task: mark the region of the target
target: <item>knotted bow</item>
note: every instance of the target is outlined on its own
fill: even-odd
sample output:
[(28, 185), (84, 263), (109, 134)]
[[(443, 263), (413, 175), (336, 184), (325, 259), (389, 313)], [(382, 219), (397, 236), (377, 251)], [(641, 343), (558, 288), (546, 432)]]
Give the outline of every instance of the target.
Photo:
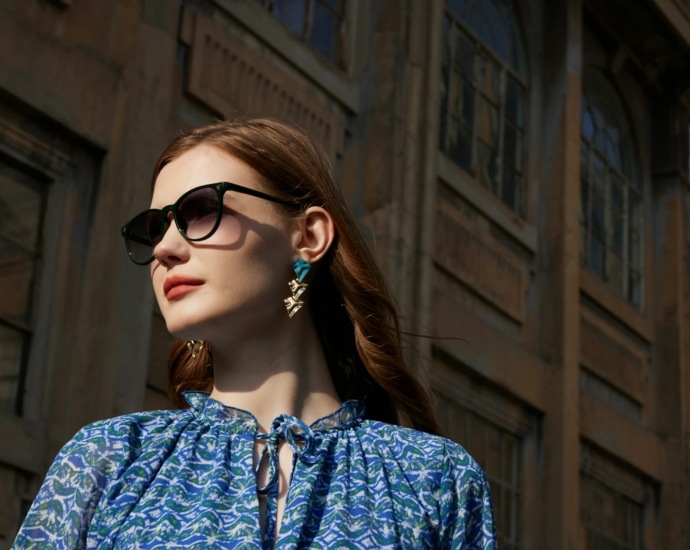
[(263, 550), (269, 550), (273, 548), (277, 519), (277, 505), (279, 470), (279, 445), (281, 437), (289, 444), (293, 452), (290, 482), (294, 473), (296, 463), (299, 458), (307, 454), (313, 449), (315, 442), (315, 437), (310, 427), (294, 416), (284, 414), (277, 417), (272, 423), (270, 433), (256, 433), (255, 440), (267, 440), (256, 466), (255, 474), (257, 474), (265, 455), (268, 454), (268, 480), (264, 487), (258, 488), (257, 492), (262, 495), (267, 495), (266, 523), (263, 542)]

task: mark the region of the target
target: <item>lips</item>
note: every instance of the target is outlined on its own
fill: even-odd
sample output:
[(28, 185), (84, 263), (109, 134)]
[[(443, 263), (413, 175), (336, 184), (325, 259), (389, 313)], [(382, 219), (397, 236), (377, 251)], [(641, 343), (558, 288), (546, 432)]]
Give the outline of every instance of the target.
[(204, 284), (203, 280), (196, 278), (177, 274), (167, 277), (164, 282), (163, 290), (168, 300), (181, 296)]

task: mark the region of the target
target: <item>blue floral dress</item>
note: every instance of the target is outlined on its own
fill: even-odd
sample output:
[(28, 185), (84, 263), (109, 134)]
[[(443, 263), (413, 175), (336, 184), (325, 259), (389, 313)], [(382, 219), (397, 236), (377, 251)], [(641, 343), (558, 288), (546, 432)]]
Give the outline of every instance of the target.
[[(258, 421), (247, 411), (223, 405), (203, 392), (186, 392), (189, 409), (137, 413), (97, 422), (83, 428), (66, 444), (55, 459), (15, 541), (13, 548), (68, 549), (270, 549), (275, 539), (279, 439), (285, 439), (293, 449), (293, 466), (286, 504), (275, 547), (281, 549), (312, 548), (405, 549), (438, 548), (482, 550), (496, 549), (491, 499), (483, 471), (460, 446), (444, 438), (393, 425), (364, 419), (364, 403), (348, 400), (338, 410), (308, 426), (293, 416), (282, 415), (275, 419), (268, 434), (258, 433)], [(255, 439), (265, 439), (269, 463), (268, 485), (257, 488), (254, 455)], [(265, 534), (262, 541), (258, 496), (260, 492), (267, 495)]]

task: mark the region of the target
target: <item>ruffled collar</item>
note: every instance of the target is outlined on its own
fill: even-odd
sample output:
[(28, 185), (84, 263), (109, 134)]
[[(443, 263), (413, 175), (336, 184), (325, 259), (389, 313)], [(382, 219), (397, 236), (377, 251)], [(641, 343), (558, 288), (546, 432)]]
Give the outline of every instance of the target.
[[(233, 428), (239, 431), (257, 432), (259, 424), (257, 420), (251, 412), (224, 404), (217, 400), (210, 397), (210, 392), (200, 391), (187, 391), (182, 393), (190, 408), (199, 414), (214, 421), (231, 424)], [(335, 411), (314, 421), (309, 427), (314, 432), (325, 432), (331, 430), (346, 429), (356, 426), (363, 420), (365, 412), (365, 402), (353, 399), (346, 401)], [(282, 418), (290, 415), (281, 415)]]

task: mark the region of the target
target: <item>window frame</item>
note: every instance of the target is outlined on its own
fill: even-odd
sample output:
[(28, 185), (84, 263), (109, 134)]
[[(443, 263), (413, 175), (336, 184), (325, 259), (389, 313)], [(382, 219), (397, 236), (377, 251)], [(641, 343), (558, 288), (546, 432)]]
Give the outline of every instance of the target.
[[(494, 505), (494, 513), (496, 517), (496, 536), (501, 548), (512, 550), (521, 550), (525, 546), (523, 526), (524, 518), (524, 478), (523, 474), (524, 464), (523, 454), (524, 450), (524, 437), (462, 405), (441, 391), (435, 390), (435, 400), (440, 414), (438, 416), (447, 437), (461, 445), (480, 466), (489, 484)], [(490, 437), (489, 430), (497, 432), (500, 438), (499, 463), (499, 478), (487, 470), (486, 459)], [(506, 438), (511, 438), (514, 444), (511, 465), (513, 482), (511, 483), (505, 479), (506, 454)], [(507, 533), (503, 531), (502, 516), (505, 510), (506, 494), (514, 501)], [(472, 440), (473, 424), (480, 425), (482, 436), (482, 451), (475, 448)], [(462, 428), (450, 429), (448, 416), (458, 411), (462, 419)], [(462, 430), (462, 436), (457, 435)]]
[[(654, 500), (655, 489), (650, 479), (636, 469), (587, 440), (582, 439), (580, 443), (580, 464), (579, 481), (580, 507), (578, 518), (588, 548), (601, 548), (601, 546), (589, 546), (603, 540), (608, 549), (612, 543), (617, 550), (644, 550), (647, 542), (648, 530), (646, 522), (648, 503)], [(591, 520), (593, 489), (605, 498), (608, 494), (615, 503), (629, 508), (633, 506), (637, 511), (637, 532), (631, 536), (632, 541), (619, 540), (619, 507), (615, 509), (613, 530), (617, 531), (614, 536), (607, 532), (606, 517), (601, 518), (604, 527), (595, 525)]]
[[(584, 514), (583, 511), (592, 509), (593, 496), (586, 502), (581, 503), (580, 520), (586, 538), (587, 548), (601, 548), (601, 546), (592, 546), (592, 537), (598, 543), (614, 544), (617, 550), (644, 550), (644, 504), (633, 500), (595, 477), (586, 473), (580, 472), (581, 495), (586, 492), (581, 488), (583, 483), (588, 483), (587, 494), (591, 495), (595, 491), (603, 496), (612, 498), (616, 506), (614, 514), (615, 521), (620, 521), (619, 507), (623, 506), (628, 510), (634, 507), (637, 514), (626, 514), (626, 518), (629, 522), (636, 516), (636, 524), (632, 528), (637, 528), (637, 533), (633, 536), (634, 540), (630, 542), (619, 539), (617, 535), (611, 535), (604, 529), (591, 523), (590, 514)], [(607, 520), (603, 517), (602, 522)], [(618, 523), (615, 528), (619, 528)]]
[[(639, 157), (631, 123), (621, 94), (606, 75), (601, 74), (597, 77), (605, 79), (619, 106), (626, 126), (619, 129), (624, 133), (627, 129), (631, 134), (630, 141), (631, 153), (635, 162), (631, 169), (637, 173), (633, 176), (640, 182), (638, 186), (626, 175), (611, 163), (604, 152), (591, 140), (585, 136), (582, 124), (580, 130), (580, 250), (579, 254), (581, 266), (634, 309), (643, 313), (645, 309), (646, 289), (645, 263), (646, 259), (645, 242), (645, 200), (643, 183), (637, 161)], [(604, 166), (603, 197), (604, 208), (603, 277), (599, 275), (592, 266), (592, 239), (602, 240), (593, 233), (593, 194), (599, 195), (596, 191), (593, 179), (595, 158), (600, 159)], [(610, 260), (614, 241), (612, 185), (612, 179), (618, 179), (623, 185), (622, 234), (622, 254), (620, 258), (622, 282), (620, 292), (614, 285)], [(639, 266), (631, 264), (630, 238), (634, 230), (639, 236)], [(635, 193), (639, 206), (639, 224), (636, 228), (632, 227), (630, 217), (631, 193)], [(630, 286), (633, 273), (639, 278), (639, 304), (630, 296)], [(584, 85), (585, 71), (602, 71), (594, 66), (583, 70), (583, 83), (581, 105), (585, 102), (589, 109), (592, 103), (591, 98), (586, 96)], [(587, 148), (587, 158), (583, 159), (583, 146)], [(579, 117), (581, 122), (586, 112), (583, 108)], [(582, 208), (585, 195), (587, 211)], [(583, 167), (588, 173), (582, 173)]]
[(0, 241), (13, 247), (21, 249), (31, 257), (31, 280), (29, 284), (27, 307), (27, 320), (25, 324), (7, 317), (0, 313), (0, 325), (15, 331), (22, 333), (22, 342), (13, 402), (12, 411), (2, 411), (0, 414), (12, 414), (17, 417), (22, 417), (24, 410), (24, 391), (35, 330), (36, 316), (35, 312), (43, 268), (43, 255), (44, 235), (50, 181), (25, 164), (0, 151), (0, 162), (25, 175), (32, 179), (40, 194), (40, 202), (38, 216), (39, 220), (35, 245), (33, 250), (15, 241), (0, 234)]
[(347, 58), (348, 24), (350, 5), (353, 0), (342, 0), (342, 12), (340, 15), (340, 22), (338, 34), (334, 39), (337, 43), (337, 59), (333, 59), (323, 54), (322, 52), (312, 45), (311, 40), (313, 24), (314, 5), (317, 3), (336, 17), (338, 19), (338, 14), (323, 0), (305, 0), (306, 6), (303, 21), (303, 33), (297, 34), (291, 29), (280, 19), (274, 15), (274, 6), (275, 0), (255, 0), (262, 7), (296, 38), (321, 58), (336, 66), (340, 70), (344, 73), (348, 73), (349, 67)]
[[(445, 97), (441, 92), (440, 101), (439, 150), (461, 169), (469, 174), (480, 187), (487, 190), (503, 205), (522, 218), (526, 218), (528, 188), (527, 181), (528, 163), (527, 144), (529, 140), (530, 94), (530, 82), (526, 52), (520, 21), (516, 20), (525, 60), (525, 75), (523, 76), (487, 44), (481, 38), (473, 29), (448, 7), (447, 0), (444, 0), (442, 18), (442, 40), (447, 39), (449, 43), (444, 42), (440, 50), (445, 51), (448, 47), (448, 80), (444, 81), (443, 67), (441, 71), (441, 85), (445, 87)], [(455, 119), (448, 108), (450, 102), (452, 78), (463, 78), (459, 75), (453, 75), (457, 32), (465, 33), (473, 43), (472, 87), (473, 116), (471, 132), (470, 171), (458, 164), (450, 157), (448, 144), (451, 122)], [(481, 100), (488, 101), (495, 106), (480, 90), (478, 73), (480, 65), (476, 61), (482, 53), (486, 54), (492, 62), (499, 66), (499, 98), (497, 128), (498, 138), (496, 153), (496, 168), (497, 178), (495, 190), (482, 183), (478, 162), (478, 142), (483, 142), (478, 134), (479, 116), (479, 105)], [(518, 198), (511, 207), (503, 199), (503, 187), (504, 183), (503, 170), (505, 150), (506, 106), (506, 92), (509, 76), (523, 89), (522, 114), (523, 124), (520, 128), (512, 121), (508, 122), (523, 134), (520, 141), (519, 164), (521, 169), (519, 173), (520, 182), (515, 192)], [(443, 52), (440, 59), (442, 68), (446, 62)], [(446, 36), (446, 18), (450, 21)], [(517, 175), (517, 171), (511, 168), (512, 172)], [(514, 9), (516, 19), (518, 11)]]

